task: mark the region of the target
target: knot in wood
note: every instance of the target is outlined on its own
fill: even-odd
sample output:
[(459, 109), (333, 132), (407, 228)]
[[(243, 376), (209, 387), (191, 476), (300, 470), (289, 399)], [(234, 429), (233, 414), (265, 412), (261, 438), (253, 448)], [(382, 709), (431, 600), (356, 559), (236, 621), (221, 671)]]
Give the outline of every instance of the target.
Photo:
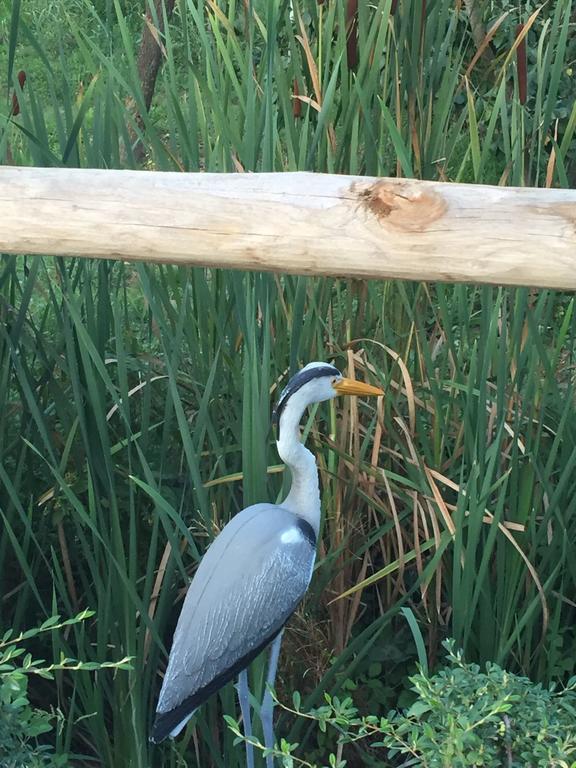
[(423, 232), (444, 215), (447, 207), (445, 200), (438, 194), (431, 189), (424, 191), (415, 187), (408, 182), (398, 182), (390, 180), (377, 182), (361, 189), (356, 188), (352, 190), (360, 204), (382, 224), (400, 230), (415, 232)]

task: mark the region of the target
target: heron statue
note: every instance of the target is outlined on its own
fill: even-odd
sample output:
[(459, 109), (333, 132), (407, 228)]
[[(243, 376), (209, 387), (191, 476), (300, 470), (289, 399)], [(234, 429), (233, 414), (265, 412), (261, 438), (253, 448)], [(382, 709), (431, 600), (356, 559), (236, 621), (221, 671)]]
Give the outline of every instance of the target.
[[(315, 457), (300, 441), (300, 421), (308, 406), (342, 395), (382, 395), (383, 391), (375, 386), (345, 378), (333, 365), (313, 361), (292, 377), (282, 392), (273, 415), (277, 430), (277, 451), (290, 470), (292, 482), (288, 495), (281, 504), (260, 503), (247, 507), (233, 517), (206, 551), (188, 590), (177, 625), (150, 738), (154, 742), (177, 736), (201, 704), (239, 674), (238, 693), (245, 738), (252, 737), (247, 667), (267, 646), (271, 646), (265, 694), (260, 711), (265, 747), (271, 751), (274, 746), (272, 688), (274, 684), (284, 626), (303, 598), (310, 582), (314, 565), (321, 513), (318, 474)], [(246, 740), (247, 768), (254, 767), (253, 745)], [(266, 754), (266, 767), (273, 768), (274, 761), (271, 753)]]

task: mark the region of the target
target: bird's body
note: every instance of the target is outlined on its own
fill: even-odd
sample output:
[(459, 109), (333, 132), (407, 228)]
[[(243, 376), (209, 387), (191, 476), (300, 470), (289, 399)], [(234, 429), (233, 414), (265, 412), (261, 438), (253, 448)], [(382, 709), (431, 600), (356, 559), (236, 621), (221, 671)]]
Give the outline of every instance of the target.
[[(310, 363), (292, 378), (282, 393), (275, 412), (278, 429), (277, 450), (293, 476), (290, 492), (281, 504), (256, 504), (241, 511), (225, 526), (204, 555), (186, 596), (174, 636), (171, 652), (159, 699), (151, 740), (157, 742), (178, 734), (197, 708), (213, 693), (245, 669), (260, 652), (275, 639), (267, 683), (273, 684), (279, 648), (279, 636), (286, 622), (303, 598), (312, 577), (321, 512), (318, 476), (315, 457), (300, 441), (300, 419), (310, 404), (333, 398), (338, 394), (382, 394), (381, 389), (343, 378), (338, 369), (324, 363)], [(267, 699), (261, 709), (266, 741), (272, 740), (272, 696), (267, 692)], [(250, 727), (246, 676), (239, 692), (246, 736)], [(248, 765), (253, 766), (252, 746), (247, 744)], [(272, 766), (272, 756), (267, 756), (267, 765)]]
[(309, 585), (315, 558), (316, 542), (314, 531), (308, 523), (281, 506), (263, 503), (247, 507), (231, 519), (207, 551), (188, 590), (174, 637), (170, 659), (158, 704), (152, 737), (155, 742), (178, 733), (196, 708), (214, 692), (234, 678), (275, 638), (302, 599)]

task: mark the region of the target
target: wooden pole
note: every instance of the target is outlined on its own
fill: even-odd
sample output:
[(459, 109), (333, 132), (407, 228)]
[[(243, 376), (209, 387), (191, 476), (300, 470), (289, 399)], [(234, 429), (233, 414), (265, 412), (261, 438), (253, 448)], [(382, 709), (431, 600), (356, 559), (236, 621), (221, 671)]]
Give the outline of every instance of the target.
[(0, 172), (0, 252), (66, 255), (284, 272), (312, 275), (344, 275), (359, 278), (404, 279), (485, 283), (576, 289), (576, 190), (525, 189), (302, 173), (252, 174), (186, 174), (153, 172), (1, 167)]

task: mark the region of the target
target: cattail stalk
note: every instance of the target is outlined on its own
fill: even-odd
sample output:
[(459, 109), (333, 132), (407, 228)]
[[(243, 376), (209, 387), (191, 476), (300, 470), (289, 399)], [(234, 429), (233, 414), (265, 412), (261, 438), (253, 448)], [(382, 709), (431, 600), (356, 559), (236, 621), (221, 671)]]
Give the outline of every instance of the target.
[[(518, 79), (519, 99), (521, 104), (524, 105), (527, 100), (527, 65), (526, 42), (526, 38), (520, 39), (520, 41), (516, 50), (516, 56)], [(516, 39), (518, 40), (524, 29), (524, 24), (519, 24), (516, 28)]]
[[(17, 116), (20, 112), (20, 107), (17, 90), (15, 90), (12, 95), (12, 105), (11, 114), (13, 117)], [(26, 81), (26, 74), (24, 70), (20, 70), (17, 75), (17, 79), (21, 90), (23, 89)]]

